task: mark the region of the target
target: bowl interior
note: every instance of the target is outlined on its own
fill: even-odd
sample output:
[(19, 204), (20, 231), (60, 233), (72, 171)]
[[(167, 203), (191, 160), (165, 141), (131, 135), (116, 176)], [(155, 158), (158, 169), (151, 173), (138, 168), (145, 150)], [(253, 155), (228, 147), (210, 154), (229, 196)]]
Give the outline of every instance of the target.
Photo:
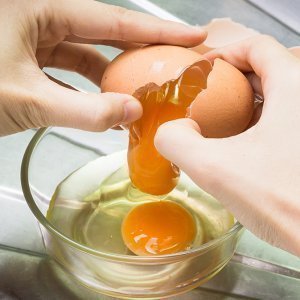
[[(109, 164), (102, 164), (103, 168), (99, 169), (97, 176), (92, 185), (96, 189), (98, 184), (97, 180), (101, 181), (109, 174), (113, 172), (122, 160), (126, 160), (124, 154), (124, 150), (127, 146), (127, 136), (126, 132), (112, 132), (112, 136), (95, 133), (86, 133), (78, 130), (49, 128), (45, 128), (37, 131), (30, 143), (23, 158), (21, 179), (25, 197), (31, 209), (39, 222), (53, 234), (57, 236), (69, 244), (83, 251), (97, 255), (123, 260), (123, 259), (148, 261), (173, 258), (183, 255), (191, 255), (201, 251), (206, 251), (211, 247), (223, 242), (229, 237), (239, 232), (242, 227), (238, 222), (228, 231), (217, 238), (193, 249), (178, 253), (167, 255), (148, 257), (142, 257), (105, 252), (94, 249), (76, 242), (62, 231), (47, 220), (46, 216), (51, 198), (58, 184), (71, 173), (86, 164), (100, 157), (112, 157)], [(87, 140), (93, 140), (93, 144), (86, 143)], [(75, 184), (80, 185), (80, 180)]]

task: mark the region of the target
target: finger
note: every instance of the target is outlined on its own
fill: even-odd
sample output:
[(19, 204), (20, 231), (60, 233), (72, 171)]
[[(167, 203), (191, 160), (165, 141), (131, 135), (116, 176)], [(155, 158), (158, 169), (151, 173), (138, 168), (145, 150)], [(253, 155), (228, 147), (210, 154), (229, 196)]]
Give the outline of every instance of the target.
[(55, 25), (61, 27), (66, 28), (66, 35), (71, 35), (83, 38), (98, 40), (125, 40), (131, 42), (150, 44), (156, 43), (167, 44), (173, 44), (190, 47), (194, 46), (202, 42), (206, 36), (206, 32), (200, 28), (163, 20), (159, 18), (142, 13), (115, 6), (88, 0), (84, 1), (74, 0), (75, 1), (51, 2), (58, 15), (57, 19), (60, 21)]
[(289, 48), (289, 51), (296, 57), (300, 59), (300, 46), (297, 46)]
[(257, 124), (262, 114), (263, 106), (263, 102), (258, 102), (254, 104), (256, 105), (255, 106), (253, 114), (250, 122), (247, 128), (247, 129), (252, 127), (253, 126)]
[[(60, 85), (69, 89), (76, 90), (74, 91), (79, 91), (78, 89), (73, 86), (66, 83), (55, 78), (50, 75), (45, 73), (46, 76), (52, 81)], [(112, 126), (111, 129), (118, 130), (129, 130), (129, 124), (125, 124), (127, 123), (123, 124)]]
[(102, 40), (101, 43), (101, 45), (104, 45), (109, 46), (123, 50), (125, 50), (142, 47), (146, 45), (146, 44), (141, 43), (137, 43), (124, 41), (120, 41), (114, 40), (116, 41), (110, 40)]
[[(205, 161), (207, 161), (206, 156), (210, 155), (211, 151), (205, 151), (200, 156), (198, 152), (199, 147), (204, 146), (206, 150), (211, 147), (214, 143), (210, 143), (213, 140), (205, 139), (201, 136), (200, 129), (196, 122), (188, 118), (185, 118), (165, 123), (158, 128), (155, 138), (155, 146), (160, 153), (165, 157), (180, 167), (184, 169), (188, 169), (193, 166), (186, 167), (187, 160), (185, 158), (185, 149), (189, 149), (189, 153), (192, 157), (196, 157), (201, 156), (201, 160), (197, 159), (197, 163), (201, 165)], [(208, 141), (202, 145), (203, 140)], [(190, 156), (189, 155), (189, 160), (192, 160)]]
[(52, 125), (57, 126), (77, 128), (92, 131), (103, 131), (116, 125), (129, 123), (139, 118), (142, 113), (142, 109), (140, 103), (132, 96), (114, 93), (110, 93), (96, 94), (92, 93), (88, 94), (68, 89), (59, 85), (45, 77), (41, 77), (38, 82), (32, 89), (37, 100), (40, 105), (40, 112), (38, 116), (44, 116), (39, 120), (34, 121), (39, 126), (47, 126)]
[[(291, 66), (294, 62), (295, 58), (285, 47), (269, 36), (259, 35), (230, 45), (223, 48), (216, 49), (209, 52), (205, 55), (208, 59), (212, 61), (216, 58), (220, 58), (225, 60), (244, 72), (250, 72), (254, 71), (263, 81), (268, 77), (268, 74), (275, 74), (275, 78), (277, 73), (281, 73), (277, 71), (287, 66)], [(279, 75), (276, 79), (280, 79)]]
[(130, 49), (144, 46), (146, 44), (130, 42), (125, 41), (109, 40), (102, 40), (90, 39), (82, 38), (72, 35), (65, 37), (65, 41), (68, 41), (73, 43), (90, 44), (97, 44), (109, 46), (123, 50), (127, 50)]
[[(77, 91), (79, 90), (74, 87), (66, 83), (61, 81), (56, 78), (55, 78), (50, 75), (45, 73), (46, 76), (52, 81), (60, 85), (69, 89), (71, 89)], [(112, 129), (116, 130), (120, 130), (129, 129), (127, 124), (124, 124), (120, 125), (116, 125), (111, 128)]]
[(247, 73), (246, 76), (251, 85), (253, 89), (255, 94), (257, 94), (261, 96), (263, 96), (263, 94), (261, 80), (254, 72), (249, 72), (251, 73)]
[(67, 42), (60, 42), (56, 47), (48, 48), (42, 48), (37, 51), (37, 58), (39, 62), (40, 67), (52, 67), (76, 72), (82, 75), (90, 80), (94, 83), (99, 86), (101, 79), (105, 69), (109, 62), (109, 60), (98, 52), (93, 46), (87, 45), (74, 44)]
[[(230, 165), (231, 152), (231, 148), (228, 148), (227, 141), (231, 138), (223, 139), (207, 139), (201, 136), (199, 126), (192, 120), (187, 118), (165, 123), (159, 127), (155, 137), (155, 146), (160, 153), (167, 159), (174, 163), (188, 175), (199, 185), (205, 190), (215, 195), (217, 192), (216, 187), (222, 180), (223, 169), (226, 165)], [(235, 142), (232, 141), (232, 147), (234, 147)]]

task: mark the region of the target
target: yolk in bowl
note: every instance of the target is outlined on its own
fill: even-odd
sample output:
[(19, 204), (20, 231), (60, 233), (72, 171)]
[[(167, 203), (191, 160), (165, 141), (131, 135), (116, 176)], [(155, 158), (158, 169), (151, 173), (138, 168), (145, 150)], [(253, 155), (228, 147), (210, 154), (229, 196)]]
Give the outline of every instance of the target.
[(158, 255), (175, 253), (189, 249), (193, 242), (196, 232), (196, 226), (192, 215), (182, 206), (174, 202), (168, 201), (156, 201), (142, 204), (132, 209), (125, 218), (122, 225), (122, 236), (125, 244), (135, 255)]

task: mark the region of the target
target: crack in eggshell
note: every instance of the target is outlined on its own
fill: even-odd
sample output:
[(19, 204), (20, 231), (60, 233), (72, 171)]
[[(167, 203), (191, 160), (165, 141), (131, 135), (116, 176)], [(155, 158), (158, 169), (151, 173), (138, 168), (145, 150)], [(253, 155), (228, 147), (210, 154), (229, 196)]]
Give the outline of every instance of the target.
[[(188, 71), (195, 67), (197, 67), (200, 72), (201, 76), (201, 78), (200, 82), (204, 82), (203, 87), (200, 87), (200, 91), (194, 96), (194, 100), (195, 100), (199, 93), (200, 93), (207, 88), (207, 81), (209, 74), (212, 70), (212, 66), (210, 62), (206, 59), (202, 59), (184, 68), (177, 77), (176, 79), (172, 79), (165, 82), (161, 85), (157, 85), (156, 83), (152, 82), (150, 82), (143, 86), (139, 88), (132, 94), (134, 98), (141, 99), (146, 93), (151, 94), (149, 93), (163, 91), (166, 89), (167, 85), (174, 83), (179, 84), (183, 77), (186, 73)], [(191, 103), (192, 104), (193, 100)]]

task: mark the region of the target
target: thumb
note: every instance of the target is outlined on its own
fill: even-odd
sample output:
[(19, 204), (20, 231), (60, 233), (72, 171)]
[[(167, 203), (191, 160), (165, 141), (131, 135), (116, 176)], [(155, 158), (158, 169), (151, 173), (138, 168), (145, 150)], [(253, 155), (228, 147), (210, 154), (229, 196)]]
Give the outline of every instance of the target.
[(92, 131), (103, 131), (117, 125), (129, 123), (139, 118), (142, 113), (142, 108), (140, 104), (134, 97), (125, 94), (111, 93), (104, 93), (100, 94), (79, 92), (62, 86), (48, 79), (42, 79), (39, 85), (35, 84), (34, 93), (41, 105), (39, 105), (42, 111), (32, 117), (41, 118), (35, 121), (38, 127), (45, 126), (55, 126), (70, 127)]
[[(165, 123), (159, 127), (155, 137), (155, 146), (160, 153), (167, 159), (174, 163), (181, 169), (197, 184), (206, 191), (217, 197), (221, 192), (226, 184), (224, 178), (228, 178), (226, 173), (228, 169), (226, 166), (230, 166), (231, 154), (232, 145), (229, 149), (227, 141), (224, 139), (208, 139), (203, 137), (200, 132), (200, 129), (197, 123), (190, 119), (186, 118)], [(231, 138), (226, 138), (227, 140)]]

